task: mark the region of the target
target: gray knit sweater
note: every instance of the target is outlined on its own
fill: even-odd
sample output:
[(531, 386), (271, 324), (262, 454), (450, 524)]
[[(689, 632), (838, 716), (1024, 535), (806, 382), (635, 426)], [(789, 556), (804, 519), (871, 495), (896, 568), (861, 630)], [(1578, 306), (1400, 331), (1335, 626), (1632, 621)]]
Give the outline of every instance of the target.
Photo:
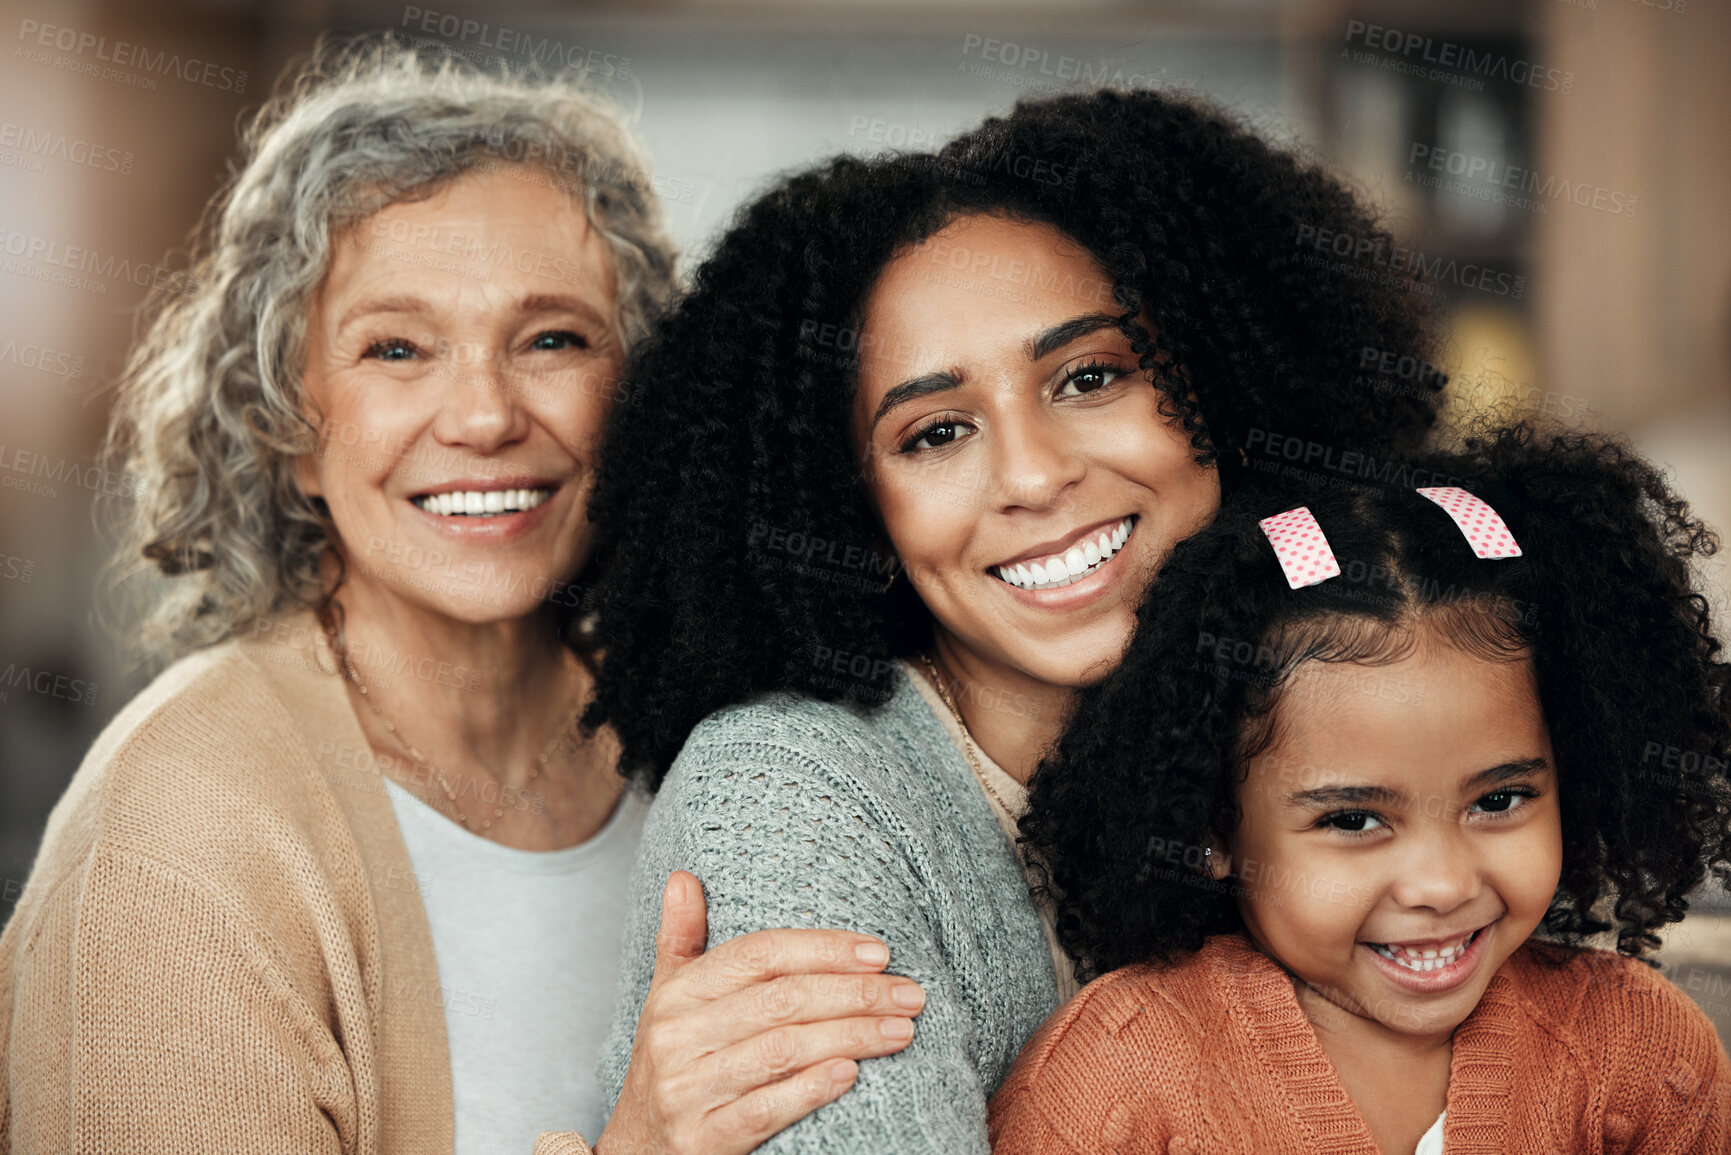
[(617, 1101), (652, 972), (662, 890), (670, 870), (690, 869), (706, 887), (710, 947), (747, 932), (776, 927), (837, 927), (878, 935), (892, 950), (889, 971), (921, 982), (928, 994), (911, 1045), (895, 1055), (863, 1061), (855, 1087), (760, 1146), (764, 1152), (987, 1154), (986, 1105), (1028, 1037), (1058, 1005), (1052, 959), (1019, 863), (975, 777), (903, 669), (893, 698), (874, 711), (782, 695), (722, 711), (696, 726), (666, 779), (648, 817), (631, 886), (618, 1009), (600, 1070), (611, 1103)]

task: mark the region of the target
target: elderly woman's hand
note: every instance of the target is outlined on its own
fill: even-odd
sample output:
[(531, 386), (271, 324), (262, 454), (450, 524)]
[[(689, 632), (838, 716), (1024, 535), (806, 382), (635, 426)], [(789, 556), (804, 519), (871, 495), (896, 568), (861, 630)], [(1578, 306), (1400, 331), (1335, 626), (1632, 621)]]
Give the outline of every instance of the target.
[(596, 1147), (598, 1155), (701, 1152), (710, 1155), (748, 1152), (770, 1136), (848, 1090), (857, 1075), (857, 1060), (894, 1053), (908, 1044), (925, 991), (909, 979), (880, 973), (889, 961), (887, 946), (872, 936), (838, 930), (765, 930), (741, 936), (704, 952), (707, 922), (701, 884), (693, 875), (679, 870), (670, 875), (664, 895), (654, 976), (637, 1025), (632, 1056), (619, 1101)]

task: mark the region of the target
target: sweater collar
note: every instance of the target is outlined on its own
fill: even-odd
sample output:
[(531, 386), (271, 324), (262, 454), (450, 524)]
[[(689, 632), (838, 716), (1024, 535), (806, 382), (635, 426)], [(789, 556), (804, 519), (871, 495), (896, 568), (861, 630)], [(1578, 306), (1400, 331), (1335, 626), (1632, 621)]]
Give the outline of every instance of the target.
[(366, 972), (374, 1018), (381, 1096), (391, 1117), (417, 1120), (413, 1135), (386, 1136), (386, 1143), (449, 1150), (454, 1127), (450, 1063), (438, 974), (430, 928), (414, 879), (411, 862), (376, 759), (349, 701), (338, 661), (314, 613), (305, 611), (262, 625), (238, 646), (273, 685), (323, 776), (364, 871), (361, 883), (376, 915), (377, 938), (354, 927), (355, 944)]
[[(1373, 1154), (1380, 1150), (1322, 1047), (1315, 1030), (1296, 997), (1291, 976), (1239, 934), (1214, 936), (1204, 947), (1216, 982), (1228, 993), (1227, 1004), (1279, 1080), (1299, 1122), (1309, 1130), (1310, 1151)], [(1445, 1149), (1506, 1150), (1508, 1103), (1521, 1007), (1509, 965), (1494, 973), (1482, 999), (1454, 1034), (1444, 1129)]]

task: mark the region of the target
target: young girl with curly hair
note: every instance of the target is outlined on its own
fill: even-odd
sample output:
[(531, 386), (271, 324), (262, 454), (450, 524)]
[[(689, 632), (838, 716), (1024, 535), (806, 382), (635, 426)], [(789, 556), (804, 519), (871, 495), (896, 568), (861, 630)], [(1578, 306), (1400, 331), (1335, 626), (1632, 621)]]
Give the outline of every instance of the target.
[[(1167, 559), (1122, 666), (1082, 697), (1060, 743), (1039, 769), (1023, 829), (1057, 896), (1059, 936), (1093, 982), (1031, 1040), (991, 1107), (994, 1153), (1118, 1150), (1338, 1152), (1731, 1151), (1731, 1065), (1705, 1014), (1642, 960), (1709, 873), (1724, 881), (1731, 847), (1731, 678), (1687, 566), (1715, 543), (1651, 467), (1606, 438), (1540, 435), (1518, 426), (1415, 461), (1422, 488), (1242, 493)], [(1613, 935), (1615, 951), (1586, 944)]]

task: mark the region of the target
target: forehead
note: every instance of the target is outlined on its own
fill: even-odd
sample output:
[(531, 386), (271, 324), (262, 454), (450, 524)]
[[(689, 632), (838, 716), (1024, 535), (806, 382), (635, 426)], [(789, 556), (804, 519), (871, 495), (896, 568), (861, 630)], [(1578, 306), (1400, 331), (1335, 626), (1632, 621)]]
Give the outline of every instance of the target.
[(1275, 712), (1272, 742), (1250, 771), (1289, 778), (1297, 767), (1316, 780), (1304, 783), (1306, 787), (1347, 781), (1409, 789), (1449, 787), (1466, 776), (1506, 761), (1549, 754), (1549, 742), (1538, 702), (1536, 681), (1530, 659), (1499, 661), (1474, 656), (1441, 641), (1424, 640), (1393, 661), (1377, 665), (1307, 661), (1297, 668), (1282, 691)]
[(1054, 226), (992, 214), (972, 214), (956, 218), (920, 242), (903, 249), (887, 264), (867, 297), (862, 313), (863, 328), (873, 339), (860, 348), (863, 374), (890, 374), (926, 362), (965, 359), (999, 349), (1008, 341), (1018, 348), (1027, 335), (1074, 316), (1103, 311), (1117, 312), (1112, 283), (1089, 250)]
[(611, 253), (580, 204), (557, 178), (528, 166), (512, 165), (458, 176), (426, 196), (394, 202), (340, 234), (334, 241), (322, 293), (337, 296), (371, 291), (384, 284), (435, 297), (446, 294), (497, 296), (568, 295), (592, 301), (597, 308), (610, 315), (615, 283)]

